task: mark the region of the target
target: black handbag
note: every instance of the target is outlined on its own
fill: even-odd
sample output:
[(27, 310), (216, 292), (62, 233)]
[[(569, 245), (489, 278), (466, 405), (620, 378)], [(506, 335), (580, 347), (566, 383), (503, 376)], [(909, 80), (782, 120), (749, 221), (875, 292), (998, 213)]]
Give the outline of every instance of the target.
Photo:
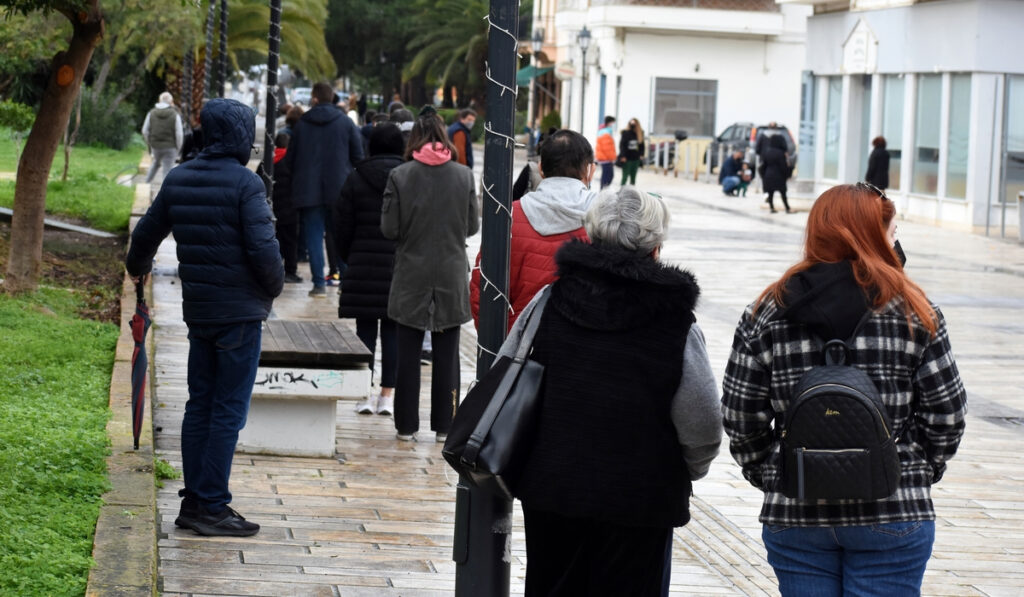
[(509, 500), (513, 498), (512, 488), (522, 469), (530, 450), (540, 408), (544, 366), (527, 358), (550, 291), (545, 287), (529, 317), (515, 356), (499, 358), (468, 393), (457, 411), (441, 453), (452, 468), (474, 485)]

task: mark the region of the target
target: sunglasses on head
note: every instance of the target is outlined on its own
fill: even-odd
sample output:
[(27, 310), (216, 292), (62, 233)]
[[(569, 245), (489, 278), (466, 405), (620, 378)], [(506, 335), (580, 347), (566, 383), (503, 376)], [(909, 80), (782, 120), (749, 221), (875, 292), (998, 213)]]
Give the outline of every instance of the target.
[(879, 197), (888, 200), (890, 199), (887, 196), (884, 191), (871, 183), (867, 182), (859, 182), (854, 186), (861, 188), (865, 188), (876, 193)]

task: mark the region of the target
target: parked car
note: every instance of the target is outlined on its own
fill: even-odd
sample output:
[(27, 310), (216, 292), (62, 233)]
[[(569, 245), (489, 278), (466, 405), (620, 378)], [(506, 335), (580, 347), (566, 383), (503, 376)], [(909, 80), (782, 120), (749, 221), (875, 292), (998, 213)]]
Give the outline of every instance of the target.
[(290, 102), (294, 105), (301, 105), (306, 108), (310, 107), (312, 88), (310, 87), (298, 87), (292, 89), (290, 93)]
[(744, 151), (744, 159), (751, 164), (755, 163), (755, 150), (757, 139), (761, 136), (769, 137), (779, 134), (784, 135), (787, 145), (787, 154), (790, 158), (792, 164), (795, 165), (797, 160), (797, 148), (794, 140), (788, 128), (783, 125), (778, 125), (773, 127), (766, 125), (757, 125), (747, 122), (739, 122), (729, 126), (711, 142), (704, 157), (704, 164), (709, 159), (708, 154), (710, 154), (712, 168), (718, 168), (719, 148), (724, 146), (723, 155), (735, 149), (740, 149)]

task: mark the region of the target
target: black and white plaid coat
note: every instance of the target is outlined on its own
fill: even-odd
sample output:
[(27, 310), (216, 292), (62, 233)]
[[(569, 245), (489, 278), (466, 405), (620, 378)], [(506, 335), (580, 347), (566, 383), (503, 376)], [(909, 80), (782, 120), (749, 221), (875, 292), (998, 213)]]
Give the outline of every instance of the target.
[(732, 455), (742, 467), (745, 478), (766, 493), (759, 521), (765, 524), (787, 526), (839, 526), (935, 519), (929, 487), (941, 478), (948, 459), (954, 456), (964, 430), (967, 397), (950, 348), (944, 317), (935, 306), (939, 329), (933, 337), (915, 316), (912, 328), (908, 325), (900, 299), (895, 299), (864, 322), (851, 349), (852, 364), (866, 372), (877, 386), (897, 431), (908, 426), (898, 445), (902, 471), (899, 490), (888, 498), (876, 501), (821, 501), (789, 499), (775, 489), (779, 468), (779, 443), (772, 424), (777, 418), (781, 421), (800, 377), (813, 366), (822, 364), (820, 343), (805, 325), (778, 318), (780, 308), (769, 297), (755, 313), (753, 304), (747, 308), (738, 325), (723, 383), (723, 415)]

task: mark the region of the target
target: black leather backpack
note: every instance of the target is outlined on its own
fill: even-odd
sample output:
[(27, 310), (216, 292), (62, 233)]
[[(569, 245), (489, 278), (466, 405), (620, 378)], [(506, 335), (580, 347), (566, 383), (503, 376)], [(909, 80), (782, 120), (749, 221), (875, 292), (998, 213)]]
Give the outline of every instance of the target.
[(850, 353), (848, 343), (836, 338), (825, 343), (823, 350), (825, 364), (808, 370), (799, 380), (794, 398), (787, 409), (781, 435), (782, 492), (786, 497), (804, 500), (879, 500), (892, 495), (899, 488), (900, 464), (896, 446), (898, 438), (890, 417), (873, 382), (864, 371), (849, 365)]

